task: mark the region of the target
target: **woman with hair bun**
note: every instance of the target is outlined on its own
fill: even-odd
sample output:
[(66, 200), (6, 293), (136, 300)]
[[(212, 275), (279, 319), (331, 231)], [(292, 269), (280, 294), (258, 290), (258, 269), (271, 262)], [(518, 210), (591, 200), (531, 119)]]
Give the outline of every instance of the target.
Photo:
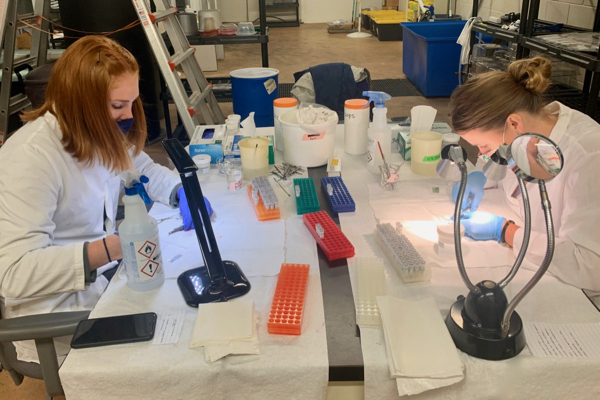
[[(558, 145), (564, 156), (565, 164), (560, 174), (546, 185), (552, 207), (556, 244), (554, 255), (549, 271), (563, 281), (579, 288), (600, 291), (600, 125), (591, 118), (558, 102), (546, 103), (544, 93), (550, 84), (551, 64), (549, 60), (539, 57), (513, 62), (505, 72), (496, 71), (474, 76), (452, 93), (450, 104), (450, 111), (453, 128), (466, 141), (479, 148), (480, 154), (491, 155), (503, 144), (510, 144), (520, 135), (526, 133), (536, 133), (549, 138)], [(476, 240), (500, 240), (504, 229), (504, 244), (513, 247), (515, 255), (519, 252), (523, 237), (522, 228), (503, 217), (474, 210), (483, 196), (484, 179), (480, 171), (469, 174), (467, 192), (475, 195), (470, 213), (466, 213), (463, 223), (466, 235)], [(541, 265), (546, 249), (546, 228), (542, 207), (531, 207), (532, 232), (526, 259), (536, 265)], [(498, 185), (504, 192), (511, 209), (523, 217), (521, 194), (515, 174), (509, 174)], [(530, 202), (533, 206), (541, 202), (538, 190), (529, 190)], [(468, 201), (463, 203), (463, 209), (469, 208)]]
[[(191, 219), (178, 174), (156, 164), (142, 151), (146, 138), (146, 123), (139, 91), (139, 67), (133, 55), (111, 39), (98, 36), (88, 36), (78, 40), (65, 51), (54, 67), (41, 108), (26, 113), (21, 117), (27, 123), (6, 141), (0, 152), (0, 312), (4, 318), (64, 311), (89, 310), (94, 307), (108, 283), (103, 271), (116, 265), (122, 257), (120, 241), (115, 231), (117, 206), (122, 182), (121, 173), (132, 168), (150, 178), (146, 188), (152, 199), (181, 209), (187, 230), (192, 224), (184, 218)], [(15, 343), (18, 359), (37, 363), (37, 353), (33, 341)], [(63, 357), (69, 350), (69, 338), (55, 339), (57, 354)]]

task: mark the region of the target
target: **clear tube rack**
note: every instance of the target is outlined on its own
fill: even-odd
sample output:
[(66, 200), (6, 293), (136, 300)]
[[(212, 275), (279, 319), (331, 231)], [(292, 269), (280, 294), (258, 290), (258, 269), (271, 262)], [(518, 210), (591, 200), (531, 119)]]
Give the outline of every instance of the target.
[(356, 207), (355, 203), (341, 177), (322, 177), (321, 182), (323, 191), (327, 194), (327, 198), (334, 212), (338, 213), (345, 212), (354, 212)]
[(267, 177), (260, 177), (256, 178), (253, 178), (248, 186), (248, 194), (256, 214), (259, 221), (275, 220), (280, 218), (280, 211), (277, 197)]
[(303, 314), (308, 282), (309, 270), (310, 266), (307, 264), (290, 264), (284, 263), (281, 267), (274, 295), (267, 326), (269, 333), (274, 334), (300, 335)]
[[(324, 253), (329, 261), (352, 257), (354, 256), (354, 248), (352, 244), (325, 211), (320, 211), (303, 215), (303, 220), (305, 225)], [(317, 223), (321, 226), (324, 231), (319, 230), (323, 237), (321, 237), (317, 231)]]
[(376, 300), (377, 296), (386, 296), (385, 280), (383, 260), (379, 258), (355, 258), (357, 276), (357, 294), (355, 302), (356, 316), (356, 323), (360, 326), (381, 326), (382, 323)]
[(431, 280), (431, 270), (406, 236), (398, 234), (392, 225), (388, 223), (378, 224), (375, 230), (375, 237), (376, 241), (381, 248), (401, 279), (404, 283), (427, 282)]
[(297, 212), (298, 215), (319, 211), (320, 210), (320, 206), (315, 188), (314, 180), (311, 178), (294, 178), (294, 186), (296, 202)]

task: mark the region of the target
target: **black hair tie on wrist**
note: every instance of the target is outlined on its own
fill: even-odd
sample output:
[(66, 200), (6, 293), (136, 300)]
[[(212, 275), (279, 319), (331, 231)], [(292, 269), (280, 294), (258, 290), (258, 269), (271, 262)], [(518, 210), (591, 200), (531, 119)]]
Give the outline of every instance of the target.
[(506, 237), (505, 239), (507, 228), (508, 230), (509, 225), (511, 225), (515, 224), (515, 222), (511, 220), (508, 220), (506, 224), (504, 226), (501, 232), (500, 243), (502, 244), (506, 244)]
[(102, 240), (103, 242), (107, 257), (109, 261), (110, 264), (112, 261), (111, 257), (110, 256), (109, 249), (108, 251), (107, 245), (105, 239), (104, 237)]

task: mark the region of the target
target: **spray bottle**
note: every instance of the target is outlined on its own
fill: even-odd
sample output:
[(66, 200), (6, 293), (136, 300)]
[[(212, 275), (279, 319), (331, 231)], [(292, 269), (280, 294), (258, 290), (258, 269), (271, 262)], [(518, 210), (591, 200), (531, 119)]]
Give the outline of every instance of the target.
[(119, 228), (119, 232), (127, 278), (127, 285), (134, 291), (148, 291), (158, 287), (165, 281), (162, 257), (159, 240), (158, 225), (156, 220), (148, 215), (146, 207), (151, 201), (143, 186), (149, 179), (133, 170), (125, 171), (125, 194), (122, 199), (125, 206), (125, 217)]
[(367, 168), (370, 172), (380, 174), (379, 166), (383, 165), (382, 152), (386, 162), (390, 162), (391, 153), (392, 131), (387, 122), (387, 109), (384, 102), (392, 98), (388, 93), (373, 91), (364, 91), (363, 96), (369, 96), (369, 103), (374, 101), (375, 107), (373, 110), (373, 121), (367, 132)]

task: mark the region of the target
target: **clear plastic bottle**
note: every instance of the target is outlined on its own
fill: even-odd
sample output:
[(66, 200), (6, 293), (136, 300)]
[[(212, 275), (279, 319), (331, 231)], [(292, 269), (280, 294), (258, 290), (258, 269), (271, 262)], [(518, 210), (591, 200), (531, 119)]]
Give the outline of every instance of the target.
[(387, 109), (384, 102), (392, 98), (390, 95), (384, 92), (366, 91), (362, 94), (369, 97), (369, 102), (373, 101), (375, 104), (373, 111), (373, 121), (367, 132), (367, 168), (370, 172), (380, 174), (379, 166), (383, 165), (382, 152), (386, 162), (390, 163), (391, 151), (392, 132), (387, 123)]
[(127, 171), (126, 175), (124, 203), (125, 207), (125, 217), (119, 228), (119, 233), (127, 278), (127, 286), (136, 291), (148, 291), (159, 287), (164, 281), (165, 277), (159, 238), (158, 225), (156, 220), (148, 215), (145, 203), (149, 204), (150, 200), (142, 184), (148, 182), (148, 178), (134, 171)]

